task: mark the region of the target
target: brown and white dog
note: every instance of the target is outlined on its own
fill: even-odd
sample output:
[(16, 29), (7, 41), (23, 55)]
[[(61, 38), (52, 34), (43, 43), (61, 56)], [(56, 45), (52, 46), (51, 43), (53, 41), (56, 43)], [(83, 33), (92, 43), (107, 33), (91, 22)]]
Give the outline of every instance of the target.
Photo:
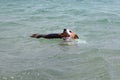
[(64, 29), (62, 33), (58, 33), (46, 34), (34, 34), (30, 37), (37, 38), (44, 38), (49, 39), (60, 38), (64, 40), (64, 41), (68, 41), (78, 39), (79, 38), (77, 34), (72, 31), (71, 31), (68, 29)]

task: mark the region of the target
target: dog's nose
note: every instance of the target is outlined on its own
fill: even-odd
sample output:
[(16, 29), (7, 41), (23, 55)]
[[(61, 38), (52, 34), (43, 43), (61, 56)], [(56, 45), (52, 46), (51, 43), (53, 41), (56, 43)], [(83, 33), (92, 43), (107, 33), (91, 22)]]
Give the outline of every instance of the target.
[(66, 31), (66, 29), (63, 30)]

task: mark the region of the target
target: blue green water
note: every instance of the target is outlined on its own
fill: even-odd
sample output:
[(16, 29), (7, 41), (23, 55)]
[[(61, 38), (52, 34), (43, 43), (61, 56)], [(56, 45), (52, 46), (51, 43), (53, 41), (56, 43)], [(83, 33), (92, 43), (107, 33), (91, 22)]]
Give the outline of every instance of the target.
[[(0, 0), (0, 80), (120, 80), (120, 23), (120, 0)], [(68, 46), (66, 45), (61, 45), (62, 40), (58, 39), (51, 40), (43, 39), (35, 39), (28, 37), (35, 33), (51, 33), (62, 32), (63, 28), (67, 28), (77, 33), (80, 38), (78, 44)]]

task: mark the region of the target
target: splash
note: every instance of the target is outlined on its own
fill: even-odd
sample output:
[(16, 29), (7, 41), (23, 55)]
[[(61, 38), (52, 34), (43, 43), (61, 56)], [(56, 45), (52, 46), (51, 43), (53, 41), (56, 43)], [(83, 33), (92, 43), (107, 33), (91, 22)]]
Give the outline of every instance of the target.
[(68, 41), (64, 41), (59, 44), (62, 45), (76, 45), (83, 44), (87, 44), (87, 41), (85, 40), (79, 39), (75, 39), (77, 40)]

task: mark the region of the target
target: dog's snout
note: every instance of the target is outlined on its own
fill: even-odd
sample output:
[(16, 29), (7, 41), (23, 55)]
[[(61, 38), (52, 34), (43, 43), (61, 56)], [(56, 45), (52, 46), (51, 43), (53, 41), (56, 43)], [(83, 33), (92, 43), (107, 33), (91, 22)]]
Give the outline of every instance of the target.
[(63, 30), (66, 31), (66, 29)]

